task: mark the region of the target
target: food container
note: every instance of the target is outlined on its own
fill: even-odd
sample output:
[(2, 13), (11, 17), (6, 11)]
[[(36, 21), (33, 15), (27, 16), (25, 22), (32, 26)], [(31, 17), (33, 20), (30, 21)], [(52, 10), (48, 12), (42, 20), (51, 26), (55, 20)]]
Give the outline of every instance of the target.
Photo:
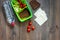
[[(26, 0), (19, 0), (24, 4), (25, 4), (27, 5), (23, 8), (21, 8), (19, 3), (18, 0), (11, 0), (11, 5), (14, 11), (17, 16), (18, 20), (21, 22), (23, 22), (31, 18), (32, 18), (32, 12), (31, 8), (29, 4)], [(19, 14), (24, 12), (24, 10), (27, 10), (29, 12), (29, 16), (21, 18), (22, 15)], [(26, 11), (25, 14), (26, 16)]]

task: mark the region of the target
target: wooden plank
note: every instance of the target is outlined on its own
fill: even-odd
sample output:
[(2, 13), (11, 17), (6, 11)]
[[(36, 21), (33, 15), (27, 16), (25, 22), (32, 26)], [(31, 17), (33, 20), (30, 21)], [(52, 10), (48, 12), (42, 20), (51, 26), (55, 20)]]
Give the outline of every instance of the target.
[(4, 39), (2, 37), (2, 30), (1, 19), (1, 14), (0, 16), (0, 40)]
[(56, 14), (56, 26), (57, 24), (56, 29), (56, 40), (60, 40), (59, 36), (60, 34), (59, 35), (60, 23), (60, 3), (59, 5), (60, 1), (58, 0), (56, 0), (56, 6), (55, 4), (56, 8), (55, 12)]
[[(48, 17), (49, 18), (48, 21), (43, 26), (40, 26), (34, 20), (35, 19), (35, 16), (33, 16), (33, 18), (31, 19), (32, 20), (33, 24), (35, 26), (36, 29), (34, 31), (32, 31), (30, 33), (27, 33), (27, 26), (28, 26), (28, 23), (29, 21), (23, 22), (23, 23), (18, 22), (17, 18), (15, 17), (16, 18), (16, 24), (15, 27), (13, 29), (12, 28), (10, 28), (10, 26), (8, 26), (8, 24), (5, 22), (4, 17), (2, 12), (0, 12), (2, 16), (0, 18), (1, 18), (1, 21), (0, 22), (2, 23), (0, 24), (2, 27), (0, 27), (1, 28), (0, 31), (3, 32), (1, 33), (2, 35), (1, 35), (2, 37), (0, 37), (1, 38), (1, 40), (3, 39), (3, 40), (59, 40), (59, 33), (58, 33), (59, 31), (58, 32), (57, 31), (55, 32), (56, 29), (55, 29), (56, 28), (54, 23), (56, 22), (53, 20), (53, 18), (55, 19), (53, 16), (54, 16), (53, 13), (55, 13), (55, 11), (53, 11), (54, 10), (54, 4), (53, 4), (53, 0), (51, 0), (51, 5), (50, 5), (48, 0), (39, 0), (40, 3), (41, 3), (42, 6), (41, 7), (42, 9), (45, 10), (47, 13), (48, 14)], [(51, 29), (55, 31), (53, 33), (49, 34), (49, 29), (51, 25), (53, 25), (54, 27)], [(59, 21), (60, 20), (59, 17), (57, 18), (58, 20), (56, 20), (57, 23), (56, 24), (58, 24), (59, 27), (59, 23), (58, 23)], [(48, 35), (50, 35), (50, 39), (48, 39), (49, 38)], [(57, 4), (60, 4), (57, 2)], [(36, 12), (33, 10), (33, 12)], [(54, 23), (52, 23), (54, 21)], [(3, 26), (2, 24), (4, 24)], [(59, 6), (57, 5), (57, 6)], [(50, 9), (50, 8), (52, 8)], [(57, 12), (56, 13), (57, 14)], [(55, 1), (54, 1), (55, 2)], [(55, 9), (56, 10), (56, 9)], [(58, 9), (57, 10), (58, 10)], [(60, 9), (59, 10), (60, 10)], [(59, 13), (59, 12), (58, 12)], [(59, 14), (58, 14), (59, 15)], [(53, 21), (52, 20), (53, 20)], [(58, 21), (58, 22), (57, 22)], [(51, 24), (52, 23), (52, 24)]]
[(0, 19), (1, 17), (1, 21), (2, 33), (2, 39), (6, 40), (6, 23), (5, 25), (3, 15), (1, 10), (0, 15), (1, 15)]

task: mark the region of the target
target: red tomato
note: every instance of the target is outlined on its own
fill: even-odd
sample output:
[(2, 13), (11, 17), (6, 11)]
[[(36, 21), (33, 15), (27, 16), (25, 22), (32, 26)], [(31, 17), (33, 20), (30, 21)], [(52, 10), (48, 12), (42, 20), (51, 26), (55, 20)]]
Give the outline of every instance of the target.
[(20, 7), (23, 8), (23, 6), (24, 5), (20, 4)]
[(20, 2), (20, 0), (17, 1)]
[(19, 4), (23, 3), (19, 0), (18, 0)]
[(30, 26), (28, 26), (27, 29), (30, 29)]
[(32, 22), (29, 22), (30, 27), (32, 24)]
[(30, 29), (27, 29), (27, 32), (30, 32)]
[(36, 29), (34, 28), (36, 27), (32, 26), (32, 30)]
[(23, 4), (23, 9), (26, 5), (27, 4)]

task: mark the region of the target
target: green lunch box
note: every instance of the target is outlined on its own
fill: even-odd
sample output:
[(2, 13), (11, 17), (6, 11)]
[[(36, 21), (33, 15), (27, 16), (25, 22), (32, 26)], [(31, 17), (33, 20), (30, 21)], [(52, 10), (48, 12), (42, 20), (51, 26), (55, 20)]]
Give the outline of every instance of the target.
[[(11, 5), (14, 11), (17, 16), (18, 20), (21, 22), (23, 22), (31, 18), (32, 18), (32, 11), (30, 6), (28, 2), (26, 1), (28, 0), (19, 0), (23, 3), (27, 5), (23, 8), (20, 8), (20, 4), (19, 4), (18, 0), (11, 0)], [(22, 15), (18, 15), (22, 12), (24, 11), (22, 10), (25, 10), (26, 8), (29, 12), (29, 16), (24, 18), (19, 17)]]

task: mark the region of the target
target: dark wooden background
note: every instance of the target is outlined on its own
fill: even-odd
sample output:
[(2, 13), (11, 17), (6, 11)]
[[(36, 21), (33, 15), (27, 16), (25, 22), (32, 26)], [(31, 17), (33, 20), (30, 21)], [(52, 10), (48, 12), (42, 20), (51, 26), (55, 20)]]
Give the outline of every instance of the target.
[[(3, 2), (7, 0), (0, 0), (0, 40), (60, 40), (60, 17), (59, 19), (60, 15), (60, 0), (37, 0), (40, 4), (41, 2), (41, 8), (46, 11), (48, 18), (47, 22), (46, 22), (41, 26), (38, 25), (34, 20), (36, 17), (33, 15), (33, 18), (30, 20), (32, 21), (34, 26), (35, 26), (36, 29), (35, 30), (30, 32), (30, 33), (27, 32), (27, 28), (26, 28), (28, 24), (29, 20), (23, 23), (19, 22), (16, 17), (15, 15), (16, 20), (16, 24), (14, 28), (13, 29), (11, 28), (10, 27), (6, 22), (4, 15), (4, 14), (3, 10), (4, 12), (2, 5)], [(34, 15), (34, 13), (37, 9), (36, 10), (32, 10), (33, 12), (33, 13)], [(30, 0), (27, 1), (30, 2)]]

